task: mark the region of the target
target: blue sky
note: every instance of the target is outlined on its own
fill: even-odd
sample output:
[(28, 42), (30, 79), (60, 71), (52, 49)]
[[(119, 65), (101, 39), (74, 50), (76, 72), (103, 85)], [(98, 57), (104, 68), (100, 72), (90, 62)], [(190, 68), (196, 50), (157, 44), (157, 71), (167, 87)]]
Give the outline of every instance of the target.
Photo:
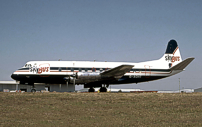
[[(0, 80), (12, 80), (10, 76), (12, 72), (24, 65), (27, 61), (36, 60), (71, 60), (123, 61), (138, 62), (156, 59), (162, 57), (166, 49), (167, 44), (170, 39), (175, 39), (178, 43), (181, 53), (183, 59), (190, 57), (197, 58), (188, 66), (184, 72), (168, 78), (151, 82), (136, 84), (111, 86), (114, 88), (138, 88), (148, 90), (175, 90), (179, 89), (179, 77), (181, 82), (181, 87), (188, 88), (197, 88), (202, 87), (200, 80), (202, 77), (200, 72), (202, 71), (201, 61), (202, 19), (202, 0), (188, 0), (178, 1), (172, 0), (168, 1), (156, 0), (119, 0), (104, 0), (100, 1), (94, 0), (44, 0), (43, 1), (37, 0), (0, 0)], [(76, 87), (78, 89), (83, 87)]]

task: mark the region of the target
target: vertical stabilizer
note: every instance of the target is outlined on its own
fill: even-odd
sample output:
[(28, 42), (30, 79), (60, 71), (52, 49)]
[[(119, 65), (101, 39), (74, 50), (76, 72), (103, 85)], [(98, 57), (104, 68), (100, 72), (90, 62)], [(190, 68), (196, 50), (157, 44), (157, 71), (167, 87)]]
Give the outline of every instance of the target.
[(164, 61), (168, 63), (168, 67), (170, 68), (176, 65), (182, 61), (181, 54), (180, 56), (180, 52), (177, 42), (174, 40), (170, 40), (168, 43), (166, 51), (164, 55), (164, 56), (159, 60)]

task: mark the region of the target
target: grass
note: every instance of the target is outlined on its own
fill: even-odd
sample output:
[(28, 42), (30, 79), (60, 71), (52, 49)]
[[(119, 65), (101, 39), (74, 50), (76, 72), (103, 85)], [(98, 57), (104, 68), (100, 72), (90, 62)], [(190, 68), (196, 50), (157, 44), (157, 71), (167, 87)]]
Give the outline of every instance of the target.
[(0, 126), (202, 126), (202, 93), (196, 93), (182, 94), (143, 93), (138, 94), (134, 93), (4, 93), (0, 92)]

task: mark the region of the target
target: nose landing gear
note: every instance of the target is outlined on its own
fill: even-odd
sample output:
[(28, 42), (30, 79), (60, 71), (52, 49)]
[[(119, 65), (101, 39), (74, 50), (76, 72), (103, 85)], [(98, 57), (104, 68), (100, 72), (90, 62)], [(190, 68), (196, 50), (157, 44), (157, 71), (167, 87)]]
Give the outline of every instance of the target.
[(30, 90), (32, 91), (30, 92), (35, 93), (36, 91), (36, 89), (34, 88)]

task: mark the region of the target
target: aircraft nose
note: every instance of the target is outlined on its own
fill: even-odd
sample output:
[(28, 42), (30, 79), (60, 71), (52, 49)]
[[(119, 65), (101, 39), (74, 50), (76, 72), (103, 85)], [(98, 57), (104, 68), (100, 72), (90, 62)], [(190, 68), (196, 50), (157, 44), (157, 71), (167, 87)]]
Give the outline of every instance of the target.
[(13, 78), (14, 74), (13, 73), (11, 76), (12, 79), (15, 79)]
[(12, 74), (11, 77), (12, 79), (16, 80), (17, 75), (16, 74)]

